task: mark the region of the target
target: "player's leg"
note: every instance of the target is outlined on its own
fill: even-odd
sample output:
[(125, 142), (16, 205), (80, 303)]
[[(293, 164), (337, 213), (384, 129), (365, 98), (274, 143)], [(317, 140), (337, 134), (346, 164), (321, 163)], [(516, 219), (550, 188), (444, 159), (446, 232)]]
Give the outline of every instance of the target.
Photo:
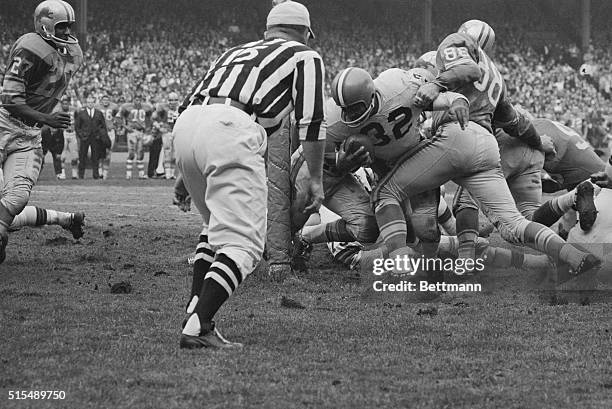
[(38, 227), (46, 225), (58, 225), (71, 233), (74, 239), (80, 239), (84, 234), (84, 223), (85, 215), (82, 211), (73, 213), (41, 208), (37, 206), (31, 206), (27, 205), (24, 210), (15, 217), (10, 227), (11, 231), (17, 230), (23, 227)]
[(51, 153), (53, 161), (54, 172), (59, 180), (62, 173), (62, 162), (61, 155), (63, 151), (64, 147), (64, 139), (62, 133), (55, 131), (57, 132), (52, 132), (52, 142), (49, 148), (49, 150)]
[(74, 132), (67, 133), (68, 137), (69, 145), (69, 157), (71, 164), (71, 175), (72, 179), (78, 179), (78, 170), (77, 170), (79, 162), (78, 160), (79, 154), (79, 149), (80, 143)]
[(453, 202), (453, 208), (456, 219), (456, 228), (458, 243), (458, 257), (465, 259), (475, 259), (477, 239), (479, 235), (479, 206), (466, 189), (459, 185), (456, 191)]
[(66, 163), (70, 161), (70, 149), (68, 137), (66, 133), (62, 131), (64, 141), (62, 153), (61, 154), (62, 168), (60, 176), (58, 176), (58, 179), (62, 180), (66, 179)]
[(88, 153), (90, 146), (91, 142), (89, 138), (85, 139), (81, 139), (79, 146), (79, 152), (78, 157), (79, 155), (78, 168), (78, 179), (84, 179), (85, 170), (88, 160)]
[(138, 173), (138, 179), (146, 179), (147, 177), (145, 172), (144, 159), (144, 133), (140, 131), (136, 131), (136, 144), (135, 148), (136, 152), (136, 161)]
[(134, 131), (127, 133), (127, 145), (128, 153), (126, 163), (126, 179), (132, 179), (133, 165), (136, 157), (137, 141), (138, 143), (137, 133)]
[(174, 176), (174, 167), (173, 162), (174, 158), (173, 145), (173, 133), (169, 132), (162, 135), (163, 152), (163, 156), (164, 174), (166, 179), (172, 179)]
[(582, 251), (567, 243), (547, 227), (537, 223), (528, 221), (518, 211), (504, 177), (500, 167), (455, 180), (464, 187), (482, 204), (482, 210), (496, 226), (504, 239), (512, 243), (523, 243), (534, 249), (544, 252), (555, 260), (560, 260), (570, 265), (577, 274), (581, 273), (599, 264), (599, 260), (591, 254)]
[(516, 204), (517, 208), (522, 215), (529, 220), (539, 222), (539, 220), (532, 218), (534, 214), (541, 205), (542, 201), (542, 192), (541, 173), (544, 162), (544, 156), (541, 152), (531, 150), (524, 153), (530, 156), (525, 162), (530, 164), (516, 174), (506, 179), (509, 188)]
[(111, 146), (110, 148), (106, 150), (106, 154), (105, 158), (102, 162), (102, 177), (103, 179), (107, 179), (109, 175), (110, 166), (111, 162), (111, 155), (115, 144), (116, 134), (114, 129), (108, 131), (108, 135), (111, 142)]
[(419, 148), (400, 159), (392, 170), (380, 181), (374, 190), (372, 196), (377, 222), (380, 230), (380, 234), (390, 253), (406, 246), (407, 238), (407, 225), (402, 204), (409, 196), (413, 196), (438, 187), (442, 185), (458, 174), (462, 158), (458, 154), (460, 141), (451, 134), (442, 132), (433, 139), (422, 142)]
[(445, 199), (445, 187), (441, 185), (440, 190), (440, 196), (438, 208), (438, 222), (444, 230), (445, 234), (450, 235), (456, 235), (456, 220), (451, 211)]
[(580, 225), (583, 230), (587, 231), (591, 228), (595, 221), (597, 216), (597, 210), (594, 203), (595, 187), (589, 180), (585, 180), (574, 189), (568, 192), (553, 198), (541, 205), (534, 213), (533, 220), (547, 226), (551, 226), (567, 213), (575, 209), (580, 214)]
[[(31, 147), (21, 147), (17, 150), (11, 150), (9, 146), (7, 150), (7, 155), (2, 166), (4, 180), (0, 197), (0, 264), (4, 261), (6, 244), (8, 240), (8, 230), (14, 219), (17, 215), (23, 211), (29, 199), (31, 190), (38, 178), (42, 162), (42, 149), (40, 146), (35, 148)], [(21, 144), (16, 144), (17, 148)]]

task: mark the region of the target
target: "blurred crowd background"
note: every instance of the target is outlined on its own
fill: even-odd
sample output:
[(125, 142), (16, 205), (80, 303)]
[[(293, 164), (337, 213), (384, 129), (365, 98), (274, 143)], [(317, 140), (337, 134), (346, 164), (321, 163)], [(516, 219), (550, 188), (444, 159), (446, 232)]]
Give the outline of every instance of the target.
[[(458, 0), (433, 0), (432, 25), (433, 43), (425, 46), (420, 40), (422, 25), (422, 8), (418, 1), (380, 0), (317, 0), (303, 2), (309, 7), (316, 39), (310, 44), (322, 54), (326, 65), (328, 85), (339, 70), (348, 66), (358, 66), (367, 69), (373, 76), (390, 67), (409, 68), (419, 55), (431, 49), (446, 35), (468, 19), (477, 18), (488, 22), (496, 31), (496, 44), (493, 58), (504, 75), (512, 101), (522, 105), (537, 115), (556, 119), (572, 127), (585, 136), (595, 148), (607, 146), (612, 124), (612, 106), (610, 102), (612, 82), (612, 26), (608, 24), (612, 2), (592, 0), (591, 43), (587, 50), (579, 50), (580, 8), (577, 0), (540, 1)], [(265, 28), (265, 17), (271, 2), (250, 0), (219, 0), (203, 1), (181, 0), (89, 0), (88, 36), (80, 39), (85, 46), (85, 66), (72, 83), (69, 94), (76, 106), (83, 104), (87, 95), (109, 95), (114, 103), (130, 102), (135, 93), (141, 93), (149, 103), (163, 102), (171, 90), (184, 97), (222, 51), (231, 46), (260, 38)], [(22, 34), (33, 30), (33, 11), (38, 1), (26, 0), (3, 0), (0, 4), (0, 70), (4, 72), (11, 44)]]

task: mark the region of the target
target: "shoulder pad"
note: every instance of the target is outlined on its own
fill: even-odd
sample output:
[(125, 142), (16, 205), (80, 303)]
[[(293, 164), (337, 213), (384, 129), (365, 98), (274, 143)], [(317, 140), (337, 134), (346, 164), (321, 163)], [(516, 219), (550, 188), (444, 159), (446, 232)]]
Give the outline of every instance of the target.
[(36, 33), (27, 33), (20, 37), (15, 43), (12, 50), (22, 49), (28, 51), (42, 59), (43, 59), (50, 54), (54, 53), (56, 50)]

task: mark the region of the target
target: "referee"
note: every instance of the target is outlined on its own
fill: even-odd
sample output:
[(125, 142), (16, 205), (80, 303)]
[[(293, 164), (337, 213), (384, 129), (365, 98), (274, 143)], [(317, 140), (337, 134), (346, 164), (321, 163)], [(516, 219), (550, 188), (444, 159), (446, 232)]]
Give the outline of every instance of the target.
[(310, 175), (311, 202), (304, 211), (317, 211), (323, 199), (322, 179), (322, 163), (325, 135), (324, 94), (324, 64), (319, 54), (307, 46), (309, 38), (314, 38), (307, 8), (299, 3), (287, 1), (273, 7), (267, 18), (267, 29), (262, 40), (248, 43), (230, 49), (218, 58), (181, 106), (181, 114), (174, 127), (177, 164), (192, 201), (202, 216), (203, 227), (196, 250), (191, 293), (186, 311), (188, 315), (180, 341), (180, 348), (235, 348), (243, 345), (225, 340), (215, 328), (213, 317), (222, 305), (260, 262), (263, 251), (266, 232), (267, 190), (264, 158), (267, 146), (267, 136), (280, 131), (282, 120), (293, 112)]

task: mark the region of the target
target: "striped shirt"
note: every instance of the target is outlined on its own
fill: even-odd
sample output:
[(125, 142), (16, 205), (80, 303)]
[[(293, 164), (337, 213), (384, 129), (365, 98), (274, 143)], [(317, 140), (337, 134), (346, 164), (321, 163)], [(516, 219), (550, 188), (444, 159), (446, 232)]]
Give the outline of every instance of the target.
[(181, 110), (198, 98), (211, 97), (228, 98), (243, 104), (253, 112), (257, 122), (265, 128), (268, 136), (279, 129), (283, 119), (293, 111), (299, 134), (300, 140), (312, 141), (325, 139), (324, 86), (324, 65), (322, 59), (318, 53), (305, 45), (298, 42), (281, 39), (272, 39), (252, 42), (229, 49), (215, 61), (204, 77), (193, 89), (191, 94), (184, 102)]

